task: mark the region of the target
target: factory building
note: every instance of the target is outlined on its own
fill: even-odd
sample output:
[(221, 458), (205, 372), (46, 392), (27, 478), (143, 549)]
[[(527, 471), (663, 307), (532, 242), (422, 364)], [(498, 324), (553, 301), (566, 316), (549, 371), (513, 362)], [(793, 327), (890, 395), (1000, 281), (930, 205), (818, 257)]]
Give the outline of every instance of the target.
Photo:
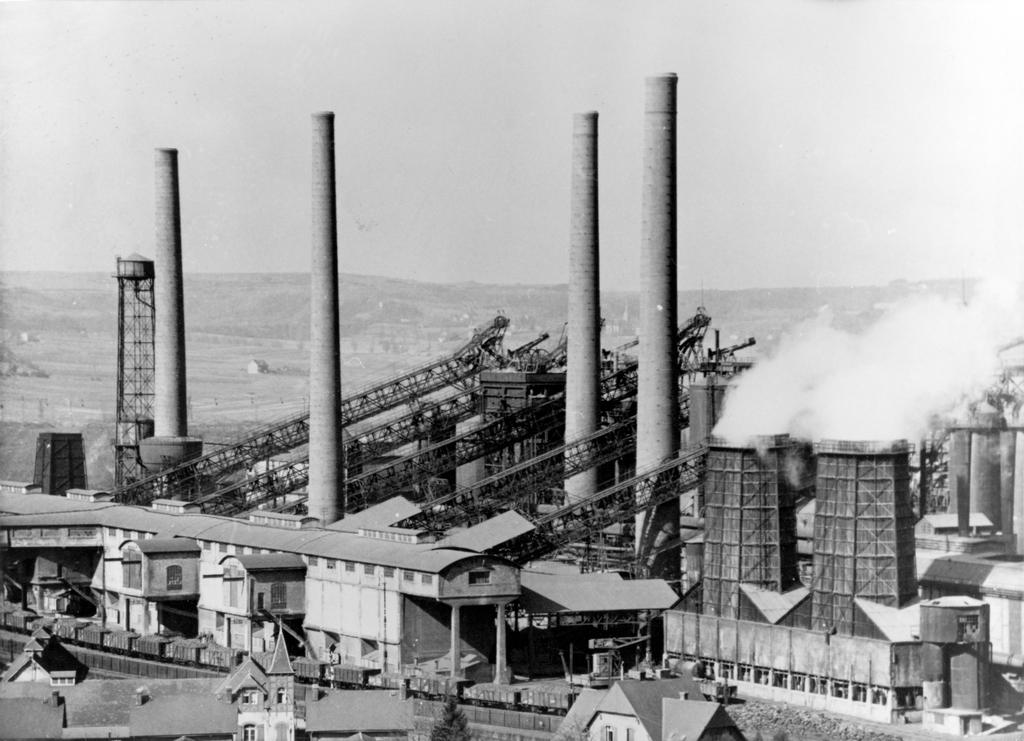
[[(460, 674), (462, 657), (473, 656), (477, 678), (508, 677), (504, 607), (520, 595), (519, 569), (506, 561), (468, 548), (465, 544), (477, 539), (472, 532), (452, 546), (435, 543), (422, 534), (390, 527), (388, 507), (365, 511), (350, 523), (354, 530), (271, 527), (228, 518), (188, 513), (175, 514), (139, 507), (65, 500), (39, 495), (2, 495), (0, 506), (6, 572), (14, 580), (25, 579), (18, 564), (52, 564), (63, 584), (74, 573), (88, 578), (88, 591), (98, 596), (97, 613), (104, 626), (146, 634), (162, 633), (210, 634), (218, 644), (257, 653), (269, 649), (278, 622), (305, 642), (301, 653), (354, 665), (396, 670), (405, 665), (442, 659), (445, 673)], [(35, 572), (23, 584), (24, 592), (45, 590)]]

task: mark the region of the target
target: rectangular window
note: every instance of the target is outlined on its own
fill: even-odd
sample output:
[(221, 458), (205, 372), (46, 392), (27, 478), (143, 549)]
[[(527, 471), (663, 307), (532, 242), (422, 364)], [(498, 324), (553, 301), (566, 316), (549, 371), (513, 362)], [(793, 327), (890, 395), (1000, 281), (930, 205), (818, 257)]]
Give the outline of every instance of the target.
[(605, 725), (603, 729), (603, 733), (602, 735), (603, 741), (616, 741), (616, 737), (615, 728), (609, 725)]
[(345, 571), (353, 574), (356, 570), (356, 562), (346, 561), (345, 564)]
[(626, 729), (625, 741), (635, 741), (635, 730), (631, 727)]
[(372, 576), (375, 572), (375, 566), (372, 564), (364, 564), (364, 574)]
[(421, 574), (421, 580), (422, 584), (427, 585), (433, 585), (433, 576), (429, 574)]
[(490, 582), (491, 571), (469, 571), (469, 585), (483, 585), (491, 583)]
[(390, 567), (383, 567), (383, 577), (388, 578), (394, 577), (395, 573), (395, 569)]
[(325, 559), (325, 563), (326, 569), (330, 570), (334, 570), (336, 567), (336, 563), (334, 559)]
[(316, 556), (308, 556), (308, 565), (311, 566), (317, 566), (318, 564), (318, 557)]
[(181, 591), (183, 584), (183, 574), (181, 565), (169, 565), (166, 569), (166, 587), (168, 591)]
[(227, 549), (227, 547), (225, 543), (218, 543), (217, 546), (217, 551), (220, 553), (226, 553)]
[(286, 584), (282, 583), (271, 583), (271, 610), (283, 610), (287, 608), (287, 591)]
[(403, 570), (403, 581), (408, 582), (413, 582), (415, 578), (415, 572), (407, 570)]

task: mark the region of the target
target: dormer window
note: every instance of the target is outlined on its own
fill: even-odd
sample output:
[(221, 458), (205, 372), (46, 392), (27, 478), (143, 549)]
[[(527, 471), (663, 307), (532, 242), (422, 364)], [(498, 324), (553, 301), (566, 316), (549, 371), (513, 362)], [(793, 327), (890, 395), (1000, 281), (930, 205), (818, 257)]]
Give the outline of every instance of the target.
[(244, 690), (241, 695), (240, 702), (245, 705), (257, 705), (260, 701), (260, 693), (255, 690)]

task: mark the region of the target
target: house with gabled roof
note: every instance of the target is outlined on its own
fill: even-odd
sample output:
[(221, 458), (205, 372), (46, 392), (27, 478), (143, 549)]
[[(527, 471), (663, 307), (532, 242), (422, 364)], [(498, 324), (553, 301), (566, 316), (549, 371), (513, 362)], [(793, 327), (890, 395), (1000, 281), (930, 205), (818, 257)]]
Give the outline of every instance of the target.
[(37, 629), (22, 649), (22, 653), (13, 659), (8, 667), (0, 676), (0, 682), (38, 682), (56, 686), (74, 685), (83, 679), (88, 671), (87, 667), (65, 648), (57, 639), (44, 629)]
[(581, 707), (570, 712), (555, 738), (564, 741), (585, 737), (590, 741), (744, 741), (744, 737), (723, 706), (704, 700), (692, 678), (685, 677), (671, 680), (624, 680), (616, 683), (602, 693), (589, 691), (586, 698), (581, 697)]

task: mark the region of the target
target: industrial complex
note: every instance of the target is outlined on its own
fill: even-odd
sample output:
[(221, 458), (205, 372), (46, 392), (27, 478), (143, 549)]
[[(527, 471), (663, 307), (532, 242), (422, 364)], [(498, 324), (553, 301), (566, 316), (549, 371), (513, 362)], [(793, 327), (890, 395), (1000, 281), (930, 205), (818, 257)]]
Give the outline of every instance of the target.
[[(156, 150), (154, 260), (135, 253), (117, 260), (110, 301), (118, 307), (115, 485), (110, 492), (87, 488), (81, 434), (56, 432), (40, 435), (34, 482), (0, 482), (0, 629), (16, 655), (2, 682), (43, 684), (47, 689), (0, 689), (0, 710), (32, 696), (45, 711), (39, 725), (2, 738), (228, 738), (240, 741), (425, 736), (437, 702), (455, 694), (481, 738), (545, 740), (571, 720), (595, 741), (742, 737), (726, 713), (732, 700), (776, 702), (929, 733), (960, 735), (1017, 730), (1024, 697), (1024, 427), (980, 398), (971, 415), (920, 440), (801, 439), (782, 428), (769, 435), (722, 436), (715, 426), (753, 363), (739, 355), (755, 338), (723, 348), (704, 308), (677, 306), (676, 75), (645, 80), (640, 336), (626, 346), (602, 348), (599, 282), (598, 113), (573, 118), (567, 329), (561, 342), (505, 347), (506, 316), (482, 317), (474, 335), (456, 351), (362, 389), (342, 391), (339, 292), (334, 114), (312, 115), (312, 251), (309, 410), (262, 426), (230, 445), (206, 446), (188, 430), (181, 221), (177, 151)], [(152, 678), (124, 698), (118, 718), (89, 720), (83, 708), (93, 701), (76, 663)], [(335, 711), (359, 692), (374, 696), (363, 715)], [(212, 725), (159, 719), (186, 716), (192, 702)]]

